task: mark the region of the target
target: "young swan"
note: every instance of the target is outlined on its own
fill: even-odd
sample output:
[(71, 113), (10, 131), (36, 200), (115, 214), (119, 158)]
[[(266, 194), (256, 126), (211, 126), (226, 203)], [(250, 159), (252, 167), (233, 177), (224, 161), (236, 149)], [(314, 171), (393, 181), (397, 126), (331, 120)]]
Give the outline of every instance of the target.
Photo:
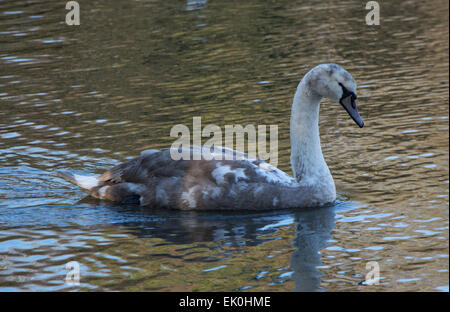
[(204, 157), (200, 160), (194, 160), (193, 154), (205, 155), (205, 150), (197, 146), (186, 147), (190, 155), (190, 159), (172, 160), (171, 149), (143, 151), (140, 156), (116, 166), (99, 176), (80, 175), (67, 172), (59, 172), (60, 176), (81, 188), (92, 196), (121, 203), (137, 203), (146, 206), (191, 210), (246, 209), (255, 210), (310, 207), (332, 202), (336, 199), (335, 184), (321, 151), (318, 123), (320, 102), (324, 96), (341, 105), (359, 126), (364, 127), (356, 106), (356, 83), (348, 72), (336, 64), (323, 64), (314, 68), (306, 74), (299, 84), (293, 100), (290, 124), (291, 146), (291, 164), (294, 178), (278, 169), (258, 159), (249, 159), (248, 155), (222, 147), (215, 147), (213, 153), (221, 155), (232, 154), (234, 159), (213, 157)]

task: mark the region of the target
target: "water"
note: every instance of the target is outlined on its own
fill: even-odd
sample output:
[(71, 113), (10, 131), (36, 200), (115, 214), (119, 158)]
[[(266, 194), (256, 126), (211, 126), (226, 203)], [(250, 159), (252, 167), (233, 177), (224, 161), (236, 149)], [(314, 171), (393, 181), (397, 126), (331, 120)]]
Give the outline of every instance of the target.
[[(64, 2), (38, 1), (0, 1), (0, 290), (140, 290), (289, 291), (306, 290), (329, 291), (448, 291), (448, 196), (449, 182), (448, 107), (448, 1), (381, 3), (381, 26), (366, 26), (364, 5), (359, 1), (279, 1), (275, 2), (247, 1), (80, 1), (81, 25), (68, 27), (64, 22), (66, 12)], [(256, 213), (182, 212), (116, 205), (91, 199), (55, 175), (61, 169), (98, 173), (147, 149), (168, 147), (175, 140), (169, 136), (171, 127), (179, 123), (191, 125), (193, 116), (202, 116), (202, 124), (277, 124), (279, 128), (279, 168), (290, 173), (289, 126), (290, 103), (300, 78), (314, 65), (331, 62), (342, 64), (357, 80), (360, 112), (367, 126), (360, 130), (339, 106), (325, 100), (321, 109), (320, 124), (323, 152), (335, 180), (339, 199), (335, 205), (318, 209)], [(65, 284), (67, 262), (76, 261), (80, 264), (80, 286)], [(367, 263), (376, 261), (380, 270), (380, 285), (366, 285)]]

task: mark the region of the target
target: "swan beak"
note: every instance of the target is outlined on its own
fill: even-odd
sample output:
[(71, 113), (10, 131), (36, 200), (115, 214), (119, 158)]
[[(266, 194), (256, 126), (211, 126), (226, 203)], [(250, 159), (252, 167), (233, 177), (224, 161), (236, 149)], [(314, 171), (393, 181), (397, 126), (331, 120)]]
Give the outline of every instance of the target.
[(340, 103), (344, 108), (350, 116), (361, 129), (364, 125), (364, 123), (358, 111), (355, 99), (356, 99), (356, 97), (353, 93), (349, 95), (341, 98)]

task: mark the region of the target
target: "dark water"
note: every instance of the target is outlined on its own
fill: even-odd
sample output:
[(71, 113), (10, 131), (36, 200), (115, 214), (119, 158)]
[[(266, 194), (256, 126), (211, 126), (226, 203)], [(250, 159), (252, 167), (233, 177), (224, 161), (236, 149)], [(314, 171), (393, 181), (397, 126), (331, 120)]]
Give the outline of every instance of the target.
[[(80, 1), (81, 26), (65, 25), (65, 1), (0, 1), (0, 290), (146, 290), (283, 291), (306, 290), (348, 291), (448, 291), (448, 218), (449, 160), (448, 1), (382, 1), (380, 26), (365, 25), (365, 1), (187, 1)], [(326, 100), (322, 105), (320, 123), (323, 152), (335, 180), (339, 199), (335, 206), (317, 209), (255, 213), (194, 213), (157, 210), (132, 206), (117, 206), (84, 197), (84, 193), (55, 176), (60, 169), (98, 173), (149, 148), (166, 148), (175, 140), (169, 136), (171, 127), (179, 123), (191, 125), (193, 116), (200, 116), (205, 124), (277, 124), (279, 129), (279, 168), (289, 172), (289, 118), (291, 101), (299, 80), (313, 65), (336, 62), (352, 73), (359, 85), (359, 108), (367, 127), (358, 129), (342, 109)], [(65, 284), (66, 262), (77, 261), (80, 266), (80, 286)], [(381, 279), (379, 285), (364, 285), (367, 262), (377, 261)]]

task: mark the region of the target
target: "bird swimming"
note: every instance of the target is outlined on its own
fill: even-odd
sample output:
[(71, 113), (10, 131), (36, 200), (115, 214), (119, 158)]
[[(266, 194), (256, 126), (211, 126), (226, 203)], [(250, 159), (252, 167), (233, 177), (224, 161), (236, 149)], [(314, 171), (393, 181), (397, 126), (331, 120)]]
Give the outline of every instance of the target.
[(356, 103), (356, 83), (350, 73), (337, 64), (321, 64), (311, 69), (299, 83), (292, 102), (290, 126), (291, 158), (292, 176), (259, 159), (250, 157), (246, 154), (223, 147), (214, 146), (213, 150), (206, 149), (208, 153), (225, 157), (204, 157), (205, 148), (198, 146), (183, 147), (190, 156), (200, 152), (200, 156), (174, 160), (171, 156), (171, 148), (160, 150), (145, 150), (137, 157), (117, 165), (100, 175), (75, 174), (67, 171), (58, 171), (59, 176), (80, 187), (86, 192), (94, 197), (119, 203), (136, 203), (144, 206), (186, 210), (262, 210), (312, 207), (334, 202), (336, 198), (336, 191), (334, 181), (322, 154), (319, 130), (319, 111), (321, 99), (325, 97), (341, 105), (360, 128), (365, 125), (359, 114)]

